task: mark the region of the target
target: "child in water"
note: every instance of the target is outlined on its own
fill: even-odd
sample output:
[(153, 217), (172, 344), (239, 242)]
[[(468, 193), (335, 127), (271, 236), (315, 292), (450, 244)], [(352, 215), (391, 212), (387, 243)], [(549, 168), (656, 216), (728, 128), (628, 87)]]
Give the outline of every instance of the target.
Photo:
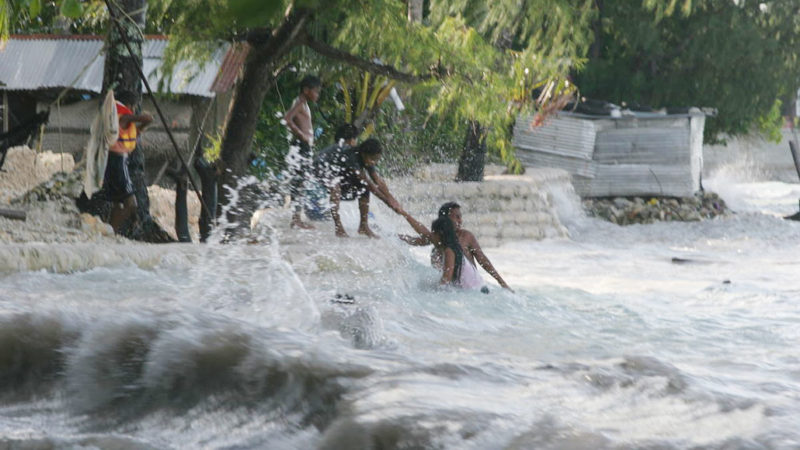
[[(455, 236), (455, 242), (459, 244), (458, 249), (469, 264), (468, 272), (475, 271), (475, 277), (469, 277), (480, 279), (477, 269), (477, 264), (484, 268), (503, 288), (513, 291), (497, 271), (484, 253), (474, 235), (460, 226), (462, 218), (459, 205), (454, 202), (447, 202), (439, 209), (438, 218), (434, 223), (435, 230), (430, 230), (405, 211), (398, 211), (419, 235), (418, 237), (400, 235), (401, 240), (416, 246), (433, 244), (434, 248), (431, 253), (431, 265), (438, 270), (442, 270), (443, 266), (445, 246), (439, 229), (448, 231), (451, 225)], [(439, 222), (443, 218), (447, 218), (449, 222)], [(460, 278), (460, 273), (454, 278), (457, 282)], [(448, 277), (451, 282), (454, 277)], [(461, 258), (456, 258), (457, 263)], [(481, 286), (484, 280), (480, 280)]]
[(488, 293), (488, 289), (473, 263), (465, 256), (457, 235), (455, 225), (451, 219), (445, 215), (436, 219), (432, 225), (432, 232), (437, 234), (440, 238), (440, 244), (443, 256), (442, 273), (440, 281), (440, 285), (452, 285), (467, 289), (478, 289), (485, 293)]

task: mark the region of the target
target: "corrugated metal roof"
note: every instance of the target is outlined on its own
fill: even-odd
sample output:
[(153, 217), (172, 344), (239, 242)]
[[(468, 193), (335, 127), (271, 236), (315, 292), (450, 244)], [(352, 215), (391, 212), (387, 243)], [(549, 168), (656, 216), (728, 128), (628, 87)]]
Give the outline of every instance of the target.
[(211, 90), (216, 93), (225, 92), (231, 89), (238, 78), (240, 70), (243, 65), (250, 50), (249, 44), (245, 43), (232, 46), (226, 54), (216, 78), (212, 85)]
[(5, 50), (0, 52), (0, 79), (5, 85), (4, 90), (30, 90), (71, 86), (79, 90), (100, 92), (102, 81), (104, 57), (99, 55), (103, 45), (103, 40), (55, 40), (21, 39), (9, 38)]
[[(5, 50), (0, 52), (0, 83), (4, 84), (0, 89), (9, 90), (36, 90), (46, 88), (70, 88), (99, 93), (102, 87), (103, 67), (104, 63), (103, 38), (99, 36), (13, 36), (9, 39)], [(209, 62), (201, 67), (195, 62), (182, 62), (177, 65), (169, 85), (162, 92), (210, 97), (216, 94), (212, 89), (227, 52), (227, 46), (215, 53)], [(161, 77), (159, 70), (167, 40), (163, 37), (148, 36), (143, 47), (143, 70), (152, 88), (158, 90)], [(238, 73), (237, 66), (234, 73)]]

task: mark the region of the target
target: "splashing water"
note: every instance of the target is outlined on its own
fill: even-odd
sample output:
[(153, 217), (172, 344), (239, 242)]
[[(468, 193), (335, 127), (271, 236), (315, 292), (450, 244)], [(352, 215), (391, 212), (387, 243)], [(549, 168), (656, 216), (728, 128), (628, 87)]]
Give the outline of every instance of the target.
[[(382, 239), (334, 239), (331, 223), (320, 222), (316, 231), (289, 231), (287, 211), (272, 211), (259, 222), (269, 243), (170, 247), (178, 255), (148, 266), (125, 261), (70, 274), (40, 271), (5, 274), (0, 282), (0, 444), (47, 448), (385, 448), (510, 449), (611, 448), (800, 448), (800, 359), (795, 352), (800, 335), (800, 285), (796, 280), (800, 224), (782, 219), (800, 193), (797, 185), (718, 176), (705, 181), (738, 211), (728, 218), (692, 223), (666, 223), (620, 227), (581, 216), (578, 200), (569, 192), (553, 193), (558, 213), (571, 238), (513, 242), (484, 250), (517, 293), (512, 294), (492, 285), (491, 294), (436, 289), (437, 273), (427, 265), (427, 248), (409, 248), (393, 237), (404, 225), (385, 208), (375, 206), (374, 224)], [(343, 204), (344, 225), (353, 230), (358, 219), (356, 205)]]

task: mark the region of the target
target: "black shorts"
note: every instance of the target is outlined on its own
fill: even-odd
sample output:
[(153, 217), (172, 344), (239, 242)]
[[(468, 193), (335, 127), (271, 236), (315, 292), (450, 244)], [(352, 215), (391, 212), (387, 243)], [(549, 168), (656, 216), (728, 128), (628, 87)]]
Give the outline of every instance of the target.
[(369, 196), (369, 190), (367, 186), (361, 179), (354, 175), (346, 176), (340, 176), (341, 170), (332, 170), (329, 168), (325, 168), (320, 165), (315, 165), (314, 170), (314, 174), (317, 179), (329, 191), (338, 184), (340, 188), (340, 198), (345, 201), (354, 200), (363, 196)]
[(104, 177), (104, 186), (106, 190), (108, 200), (116, 202), (123, 202), (125, 199), (134, 194), (134, 188), (130, 176), (128, 166), (128, 154), (122, 154), (114, 152), (109, 152), (106, 169)]
[(343, 177), (340, 182), (341, 196), (342, 200), (354, 200), (363, 196), (369, 196), (369, 190), (366, 184), (362, 180), (357, 177)]

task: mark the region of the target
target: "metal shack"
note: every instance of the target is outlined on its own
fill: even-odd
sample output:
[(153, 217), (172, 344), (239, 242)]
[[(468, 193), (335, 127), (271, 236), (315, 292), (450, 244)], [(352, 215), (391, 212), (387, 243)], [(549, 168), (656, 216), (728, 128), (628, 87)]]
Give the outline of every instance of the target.
[(570, 173), (577, 193), (582, 197), (645, 196), (690, 197), (701, 188), (702, 151), (705, 114), (697, 108), (691, 108), (684, 114), (622, 111), (612, 115), (599, 116), (567, 112), (560, 112), (549, 118), (540, 126), (532, 127), (533, 116), (520, 115), (515, 124), (513, 141), (518, 159), (526, 166), (562, 168)]
[[(12, 130), (38, 111), (50, 110), (49, 121), (41, 134), (36, 132), (35, 139), (40, 140), (43, 149), (58, 152), (70, 152), (79, 160), (89, 138), (89, 129), (98, 107), (98, 97), (102, 89), (103, 71), (105, 57), (104, 36), (90, 35), (12, 35), (0, 55), (0, 131)], [(205, 133), (212, 133), (219, 129), (225, 118), (235, 82), (246, 55), (246, 48), (226, 46), (219, 49), (205, 64), (186, 61), (178, 63), (172, 76), (165, 80), (160, 70), (164, 52), (168, 42), (165, 36), (147, 35), (143, 44), (143, 70), (151, 87), (163, 95), (159, 102), (182, 152), (191, 153), (201, 127)], [(157, 117), (154, 123), (143, 136), (140, 144), (150, 165), (157, 167), (176, 156), (166, 132)], [(142, 108), (155, 114), (155, 109), (149, 96), (144, 95)]]

